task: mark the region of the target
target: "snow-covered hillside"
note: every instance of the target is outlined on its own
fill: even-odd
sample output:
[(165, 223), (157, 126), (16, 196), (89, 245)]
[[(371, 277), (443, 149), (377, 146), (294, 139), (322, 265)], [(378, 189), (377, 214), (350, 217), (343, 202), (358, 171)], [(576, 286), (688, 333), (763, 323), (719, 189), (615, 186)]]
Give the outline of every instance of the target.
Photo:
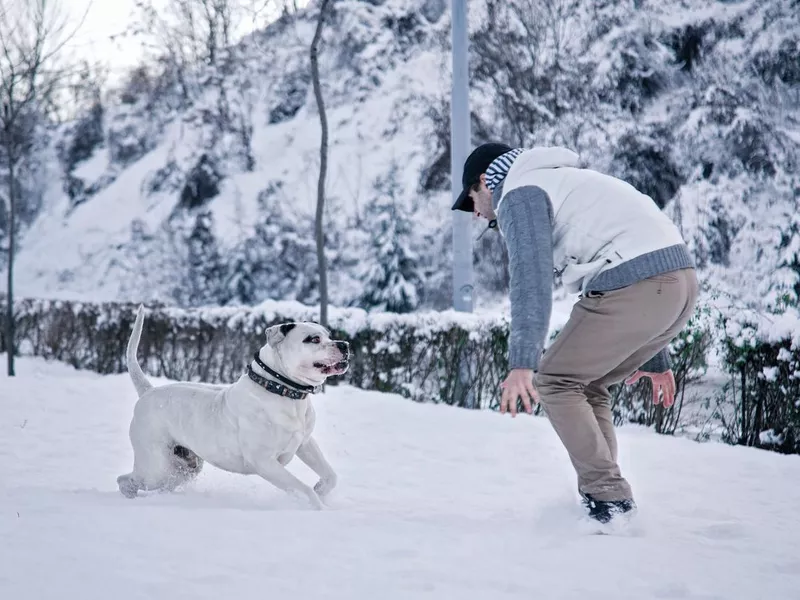
[[(565, 144), (580, 152), (588, 165), (624, 176), (647, 192), (680, 223), (704, 271), (704, 281), (743, 305), (772, 308), (798, 296), (798, 185), (800, 25), (796, 0), (626, 0), (618, 3), (583, 0), (473, 0), (470, 5), (473, 142), (500, 138), (514, 145)], [(41, 211), (24, 233), (18, 264), (18, 291), (21, 295), (98, 299), (158, 300), (183, 304), (254, 303), (267, 297), (316, 301), (316, 260), (312, 231), (320, 131), (308, 68), (308, 48), (313, 32), (316, 2), (243, 41), (223, 62), (178, 76), (162, 64), (148, 65), (78, 123), (68, 124), (53, 141)], [(449, 87), (449, 9), (446, 0), (338, 1), (324, 36), (321, 69), (331, 131), (327, 241), (334, 304), (367, 306), (376, 302), (371, 289), (398, 280), (415, 289), (419, 306), (439, 308), (450, 302)], [(499, 236), (489, 233), (475, 246), (480, 303), (486, 303), (507, 284)]]
[[(316, 261), (311, 219), (315, 209), (319, 156), (320, 127), (307, 66), (308, 49), (314, 29), (314, 14), (303, 15), (250, 38), (232, 50), (228, 73), (210, 70), (197, 76), (197, 94), (184, 106), (174, 106), (174, 91), (155, 68), (136, 75), (123, 93), (115, 95), (102, 115), (89, 115), (102, 120), (104, 135), (87, 159), (76, 162), (66, 183), (62, 163), (51, 162), (51, 180), (42, 214), (26, 235), (18, 265), (20, 294), (51, 295), (97, 299), (155, 299), (191, 304), (221, 300), (221, 289), (230, 284), (236, 300), (251, 301), (269, 297), (314, 300), (316, 288)], [(415, 3), (404, 0), (379, 7), (363, 2), (340, 3), (320, 59), (331, 134), (328, 192), (329, 237), (341, 237), (349, 225), (348, 253), (362, 255), (359, 234), (367, 233), (353, 219), (362, 218), (376, 187), (392, 186), (399, 201), (415, 195), (419, 173), (427, 164), (425, 111), (447, 91), (441, 63), (447, 60), (433, 37), (448, 27), (439, 10), (417, 15)], [(205, 295), (195, 285), (188, 297), (176, 296), (176, 286), (187, 286), (192, 259), (202, 260), (204, 271), (231, 266), (234, 271)], [(442, 220), (441, 203), (421, 198), (400, 212), (411, 213), (415, 224), (413, 235), (423, 238), (428, 221), (435, 228)], [(353, 289), (332, 255), (333, 302), (346, 303)], [(412, 27), (415, 46), (408, 48), (397, 28)], [(244, 276), (254, 280), (252, 292), (240, 281)], [(40, 261), (41, 256), (55, 253), (59, 260)], [(394, 178), (382, 185), (394, 164)], [(205, 235), (196, 249), (191, 241)], [(406, 12), (408, 22), (395, 23)], [(284, 283), (291, 274), (296, 286)], [(65, 145), (73, 143), (67, 130)], [(346, 256), (351, 267), (358, 261)]]
[[(127, 375), (100, 376), (39, 359), (21, 358), (17, 378), (0, 377), (0, 597), (15, 600), (201, 598), (279, 599), (540, 598), (616, 600), (795, 598), (800, 585), (800, 564), (797, 555), (800, 461), (797, 457), (660, 436), (632, 426), (620, 428), (621, 463), (637, 494), (641, 510), (628, 529), (611, 536), (593, 536), (581, 518), (571, 466), (546, 418), (522, 416), (517, 418), (411, 402), (398, 397), (344, 387), (334, 388), (316, 398), (318, 440), (340, 475), (340, 483), (324, 512), (316, 512), (258, 479), (230, 475), (209, 466), (189, 490), (128, 500), (116, 490), (115, 476), (129, 469), (132, 457), (126, 433), (136, 395)], [(290, 470), (311, 484), (314, 476), (301, 464), (290, 463)]]

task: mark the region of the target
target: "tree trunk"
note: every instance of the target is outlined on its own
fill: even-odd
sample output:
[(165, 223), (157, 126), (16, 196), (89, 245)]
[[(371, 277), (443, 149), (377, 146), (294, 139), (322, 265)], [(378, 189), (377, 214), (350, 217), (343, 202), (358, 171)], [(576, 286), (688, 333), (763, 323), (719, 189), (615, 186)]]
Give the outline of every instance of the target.
[(741, 429), (740, 444), (747, 445), (748, 435), (749, 435), (748, 400), (746, 389), (746, 367), (742, 366), (740, 370), (741, 380)]
[(15, 192), (16, 183), (15, 180), (15, 167), (13, 159), (9, 155), (9, 202), (10, 206), (9, 215), (8, 253), (7, 282), (7, 303), (6, 326), (6, 348), (7, 354), (8, 376), (15, 376), (15, 368), (14, 361), (15, 349), (14, 312), (13, 308), (14, 304), (13, 289), (13, 274), (15, 239), (15, 215), (16, 211)]
[(327, 167), (328, 133), (328, 127), (319, 76), (318, 59), (318, 49), (325, 17), (331, 0), (322, 0), (315, 33), (310, 50), (310, 58), (314, 93), (319, 114), (321, 127), (320, 162), (320, 169), (318, 183), (315, 229), (319, 276), (320, 306), (320, 322), (323, 326), (328, 327), (328, 307), (327, 268), (324, 250), (324, 229), (323, 224), (325, 193), (325, 182)]

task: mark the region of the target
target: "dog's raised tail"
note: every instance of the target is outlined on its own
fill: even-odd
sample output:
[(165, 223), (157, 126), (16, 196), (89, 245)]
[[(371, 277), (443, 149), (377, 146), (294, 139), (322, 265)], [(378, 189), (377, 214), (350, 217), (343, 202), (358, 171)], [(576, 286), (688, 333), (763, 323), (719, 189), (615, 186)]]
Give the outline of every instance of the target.
[(127, 365), (129, 374), (139, 397), (143, 395), (153, 387), (145, 375), (140, 366), (137, 359), (137, 352), (143, 326), (144, 316), (144, 306), (140, 304), (137, 314), (132, 333), (127, 346)]

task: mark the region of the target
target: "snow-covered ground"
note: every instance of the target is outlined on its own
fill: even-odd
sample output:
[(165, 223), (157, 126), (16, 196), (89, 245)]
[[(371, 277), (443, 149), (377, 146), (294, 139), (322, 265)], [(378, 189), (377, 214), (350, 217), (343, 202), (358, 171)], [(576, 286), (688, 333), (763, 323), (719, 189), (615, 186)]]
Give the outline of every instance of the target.
[[(800, 589), (800, 517), (800, 457), (659, 436), (642, 428), (626, 427), (620, 430), (621, 461), (637, 493), (640, 513), (625, 532), (609, 536), (588, 535), (576, 499), (572, 471), (552, 429), (544, 418), (518, 417), (412, 403), (397, 397), (336, 386), (317, 399), (318, 438), (341, 478), (326, 511), (317, 512), (254, 477), (233, 476), (208, 467), (193, 487), (178, 493), (126, 500), (116, 491), (115, 477), (131, 468), (127, 429), (135, 394), (127, 376), (101, 376), (39, 359), (21, 358), (17, 378), (0, 377), (0, 598), (18, 600), (246, 599), (403, 598), (681, 599), (793, 598)], [(289, 468), (311, 484), (315, 478), (303, 465), (292, 463)]]

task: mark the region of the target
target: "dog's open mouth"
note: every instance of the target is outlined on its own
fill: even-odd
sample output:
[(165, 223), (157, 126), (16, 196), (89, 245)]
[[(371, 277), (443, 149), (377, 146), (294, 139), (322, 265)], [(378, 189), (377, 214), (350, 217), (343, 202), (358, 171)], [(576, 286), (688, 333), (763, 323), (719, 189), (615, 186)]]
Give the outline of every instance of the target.
[(342, 360), (338, 362), (326, 364), (327, 363), (315, 362), (313, 366), (321, 371), (324, 375), (339, 375), (345, 373), (349, 366), (348, 360)]

